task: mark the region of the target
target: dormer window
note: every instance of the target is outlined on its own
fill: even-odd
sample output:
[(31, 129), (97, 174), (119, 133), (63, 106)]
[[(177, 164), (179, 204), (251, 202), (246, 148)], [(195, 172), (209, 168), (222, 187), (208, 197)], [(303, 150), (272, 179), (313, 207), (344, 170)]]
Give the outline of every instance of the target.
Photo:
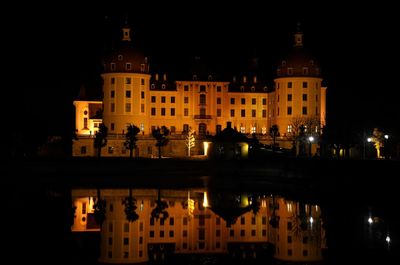
[(145, 64), (141, 64), (141, 72), (145, 72)]
[(151, 89), (155, 89), (155, 84), (153, 84), (155, 83), (151, 84)]
[(255, 87), (253, 85), (251, 88), (252, 93), (253, 92), (255, 91)]
[(208, 78), (209, 81), (213, 80), (212, 79), (212, 75), (209, 75)]
[(308, 75), (309, 72), (307, 67), (303, 67), (303, 75)]
[(266, 91), (267, 91), (267, 86), (264, 86), (263, 90)]
[(197, 80), (197, 75), (193, 75), (193, 80), (197, 81), (195, 80)]
[(131, 70), (131, 63), (126, 63), (126, 70)]
[(118, 61), (122, 61), (123, 60), (123, 56), (122, 55), (118, 55)]
[(286, 66), (286, 61), (282, 61), (282, 66)]
[(288, 68), (288, 75), (293, 75), (293, 68)]
[(164, 84), (162, 84), (161, 88), (164, 89), (166, 89), (166, 85)]
[(115, 63), (111, 63), (110, 68), (113, 72), (114, 71), (116, 70), (116, 64)]
[(244, 91), (244, 86), (241, 86), (240, 89), (240, 91)]

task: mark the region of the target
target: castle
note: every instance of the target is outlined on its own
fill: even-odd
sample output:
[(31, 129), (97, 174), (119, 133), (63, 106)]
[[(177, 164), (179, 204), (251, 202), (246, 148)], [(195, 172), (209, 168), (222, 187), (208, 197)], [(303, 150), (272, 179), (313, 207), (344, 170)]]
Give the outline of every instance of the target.
[[(269, 88), (256, 74), (239, 76), (234, 76), (231, 81), (216, 80), (214, 75), (195, 72), (188, 80), (170, 80), (166, 74), (152, 74), (149, 59), (132, 45), (131, 28), (126, 24), (122, 29), (122, 36), (120, 46), (104, 57), (103, 74), (103, 101), (95, 101), (79, 99), (74, 101), (76, 112), (76, 130), (77, 138), (73, 144), (73, 156), (94, 156), (96, 152), (93, 142), (93, 138), (102, 122), (108, 129), (108, 139), (107, 146), (101, 149), (101, 156), (129, 156), (124, 144), (127, 126), (134, 125), (140, 128), (135, 156), (146, 157), (153, 157), (157, 152), (152, 132), (157, 127), (165, 126), (170, 130), (169, 143), (163, 150), (163, 156), (180, 157), (186, 156), (185, 136), (190, 128), (196, 132), (196, 145), (193, 150), (193, 154), (205, 154), (207, 136), (215, 135), (220, 132), (230, 123), (238, 132), (248, 135), (255, 135), (264, 143), (272, 142), (269, 131), (273, 125), (277, 130), (277, 141), (281, 147), (291, 148), (294, 138), (298, 136), (301, 125), (310, 136), (318, 136), (326, 122), (326, 88), (322, 84), (320, 67), (316, 59), (306, 53), (303, 48), (303, 33), (298, 29), (294, 36), (294, 46), (292, 52), (282, 59), (276, 69), (276, 76), (273, 89)], [(316, 153), (317, 143), (310, 143), (310, 152)]]

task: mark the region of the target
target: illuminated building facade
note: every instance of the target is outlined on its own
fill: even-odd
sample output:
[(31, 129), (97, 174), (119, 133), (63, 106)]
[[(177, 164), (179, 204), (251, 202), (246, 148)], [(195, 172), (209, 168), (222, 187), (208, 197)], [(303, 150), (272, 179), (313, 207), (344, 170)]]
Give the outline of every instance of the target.
[[(255, 74), (234, 77), (231, 82), (215, 80), (215, 76), (193, 73), (191, 80), (169, 80), (166, 74), (151, 74), (148, 58), (132, 46), (130, 28), (124, 25), (121, 47), (104, 57), (103, 86), (103, 102), (94, 102), (78, 100), (74, 102), (76, 109), (76, 131), (78, 138), (73, 145), (73, 156), (93, 156), (95, 152), (92, 139), (98, 128), (100, 121), (106, 125), (109, 134), (107, 147), (102, 148), (102, 156), (129, 156), (123, 144), (125, 134), (128, 124), (133, 124), (141, 129), (135, 156), (150, 157), (158, 154), (151, 133), (154, 128), (165, 126), (170, 129), (170, 143), (163, 151), (165, 156), (186, 156), (186, 149), (184, 139), (185, 132), (191, 128), (196, 131), (197, 143), (193, 154), (205, 154), (202, 142), (208, 135), (214, 135), (224, 129), (229, 121), (237, 131), (247, 135), (256, 134), (262, 142), (272, 142), (269, 133), (271, 126), (277, 125), (279, 129), (279, 141), (281, 146), (291, 148), (291, 138), (296, 130), (291, 123), (293, 118), (312, 119), (317, 121), (308, 130), (319, 134), (321, 126), (325, 126), (326, 88), (322, 86), (319, 66), (315, 60), (303, 52), (302, 34), (299, 30), (295, 35), (295, 46), (293, 52), (278, 66), (274, 89), (269, 89), (263, 81)], [(103, 104), (102, 119), (88, 115), (91, 104)]]
[[(241, 260), (252, 260), (262, 257), (265, 251), (271, 250), (270, 255), (276, 259), (284, 261), (309, 262), (317, 262), (322, 260), (322, 250), (325, 246), (325, 236), (322, 226), (321, 209), (316, 205), (304, 204), (269, 195), (258, 196), (257, 201), (259, 208), (255, 215), (252, 210), (238, 213), (234, 222), (228, 226), (223, 213), (215, 214), (213, 207), (214, 200), (207, 200), (207, 190), (201, 189), (177, 190), (161, 190), (159, 195), (158, 190), (150, 189), (132, 189), (131, 194), (136, 200), (138, 219), (132, 222), (127, 221), (122, 202), (129, 194), (129, 189), (104, 189), (100, 190), (101, 199), (106, 201), (105, 220), (100, 228), (93, 220), (93, 206), (99, 194), (97, 189), (74, 189), (72, 193), (72, 199), (75, 209), (74, 222), (71, 228), (73, 232), (86, 232), (101, 231), (101, 252), (99, 261), (105, 263), (137, 263), (165, 259), (171, 254), (208, 253), (216, 253), (233, 255)], [(168, 204), (168, 217), (164, 220), (152, 218), (151, 214), (158, 196)], [(234, 195), (237, 206), (242, 209), (254, 203), (246, 193)], [(272, 217), (277, 220), (275, 224), (271, 222)], [(234, 205), (225, 205), (225, 210)]]

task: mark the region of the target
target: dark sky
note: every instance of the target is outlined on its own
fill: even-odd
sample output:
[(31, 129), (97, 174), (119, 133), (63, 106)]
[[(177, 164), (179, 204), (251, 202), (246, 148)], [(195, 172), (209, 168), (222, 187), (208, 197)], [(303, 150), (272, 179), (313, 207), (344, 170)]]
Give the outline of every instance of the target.
[(27, 118), (26, 125), (38, 128), (38, 135), (56, 134), (65, 135), (72, 131), (73, 121), (73, 100), (77, 95), (82, 82), (92, 91), (99, 87), (99, 56), (115, 37), (120, 35), (119, 27), (127, 14), (132, 28), (134, 41), (150, 58), (153, 69), (159, 67), (169, 73), (179, 74), (180, 69), (184, 69), (189, 59), (199, 55), (212, 61), (221, 69), (229, 69), (233, 65), (239, 65), (254, 53), (258, 54), (266, 76), (272, 79), (276, 63), (293, 46), (293, 35), (298, 21), (302, 23), (305, 47), (320, 61), (323, 76), (328, 87), (328, 122), (341, 130), (378, 127), (389, 130), (399, 127), (396, 123), (400, 120), (397, 99), (393, 96), (398, 88), (397, 73), (399, 58), (396, 38), (399, 31), (396, 22), (395, 8), (391, 6), (370, 6), (363, 2), (363, 6), (353, 7), (335, 2), (331, 5), (300, 5), (299, 0), (295, 6), (289, 1), (279, 5), (266, 3), (252, 4), (247, 2), (219, 4), (203, 1), (180, 4), (162, 4), (149, 1), (139, 6), (125, 5), (102, 6), (94, 8), (66, 5), (39, 7), (13, 18), (8, 22), (14, 26), (10, 32), (15, 43), (11, 43), (11, 49), (17, 49), (20, 60), (12, 60), (16, 69), (27, 70), (22, 79), (20, 70), (13, 71), (24, 91), (24, 113)]

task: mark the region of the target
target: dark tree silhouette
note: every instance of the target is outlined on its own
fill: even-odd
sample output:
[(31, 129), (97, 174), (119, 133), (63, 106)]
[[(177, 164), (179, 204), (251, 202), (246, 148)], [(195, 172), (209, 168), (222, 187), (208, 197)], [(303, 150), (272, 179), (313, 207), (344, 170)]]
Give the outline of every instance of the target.
[(96, 223), (100, 225), (100, 227), (105, 220), (106, 218), (106, 200), (102, 199), (100, 196), (100, 189), (98, 189), (97, 192), (97, 198), (94, 205), (93, 206), (94, 212), (94, 216)]
[(136, 145), (137, 139), (137, 135), (140, 131), (140, 130), (137, 126), (133, 125), (129, 125), (127, 128), (127, 132), (125, 135), (126, 141), (124, 142), (124, 146), (128, 149), (130, 150), (130, 158), (132, 158), (133, 154), (133, 150), (138, 146)]
[(107, 143), (108, 129), (103, 122), (99, 126), (99, 130), (96, 132), (94, 140), (94, 145), (97, 150), (97, 156), (100, 157), (101, 157), (101, 149), (105, 146), (107, 145)]
[(132, 192), (130, 188), (129, 190), (129, 196), (125, 198), (122, 200), (122, 204), (125, 205), (125, 209), (124, 210), (126, 217), (126, 218), (129, 222), (133, 222), (139, 219), (139, 215), (136, 212), (137, 207), (136, 204), (136, 199), (132, 196)]
[(158, 147), (159, 155), (159, 159), (161, 159), (161, 147), (167, 145), (168, 141), (167, 136), (168, 136), (170, 132), (168, 128), (165, 126), (160, 127), (162, 128), (158, 127), (152, 131), (152, 136), (157, 140), (156, 145)]
[(273, 139), (273, 146), (277, 145), (276, 144), (276, 137), (279, 136), (279, 130), (278, 125), (272, 125), (269, 131), (270, 131), (270, 134)]
[(160, 189), (158, 192), (158, 197), (156, 201), (156, 207), (152, 210), (151, 215), (152, 218), (166, 220), (169, 216), (169, 214), (166, 209), (168, 208), (168, 205), (166, 201), (162, 201), (161, 198), (160, 193)]

